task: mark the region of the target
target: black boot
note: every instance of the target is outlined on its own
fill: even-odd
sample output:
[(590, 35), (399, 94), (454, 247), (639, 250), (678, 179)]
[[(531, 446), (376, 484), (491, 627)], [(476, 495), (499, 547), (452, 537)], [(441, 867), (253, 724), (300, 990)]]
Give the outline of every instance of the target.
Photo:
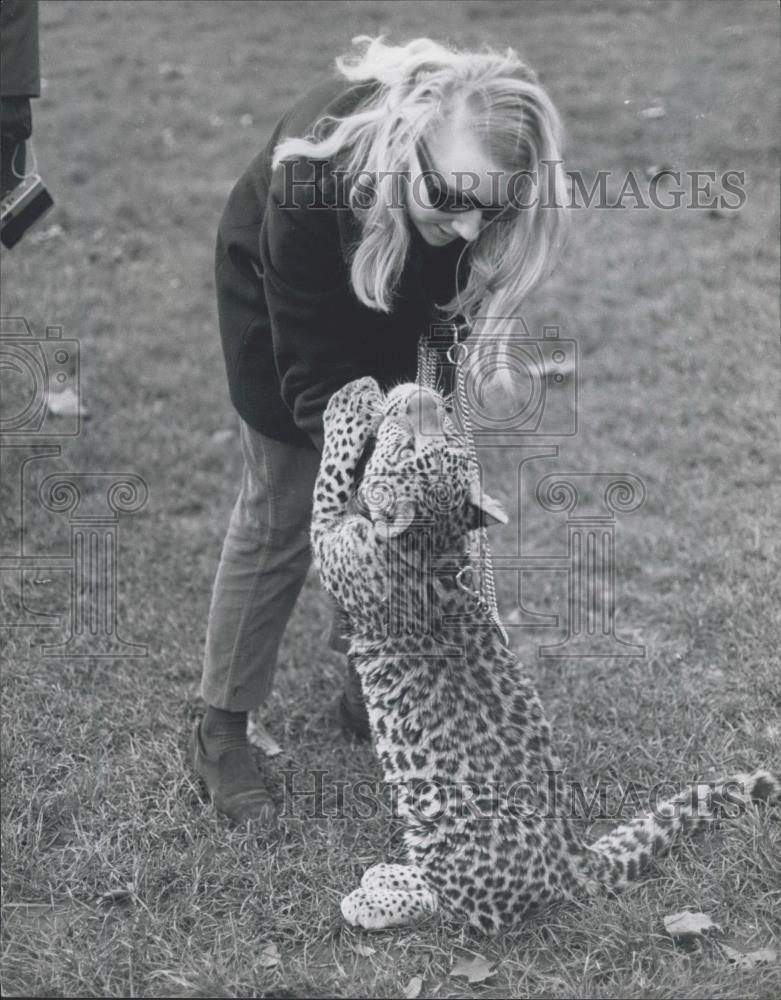
[(258, 821), (264, 826), (271, 829), (276, 825), (277, 808), (263, 777), (256, 766), (246, 736), (247, 714), (223, 711), (208, 705), (206, 717), (195, 723), (192, 735), (192, 753), (194, 770), (203, 782), (217, 810), (236, 824), (243, 825), (248, 821)]

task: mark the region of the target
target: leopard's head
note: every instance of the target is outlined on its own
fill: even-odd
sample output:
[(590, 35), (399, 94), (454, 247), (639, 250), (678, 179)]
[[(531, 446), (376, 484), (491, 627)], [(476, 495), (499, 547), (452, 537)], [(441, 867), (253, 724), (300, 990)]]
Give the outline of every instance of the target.
[(479, 526), (508, 520), (499, 503), (482, 493), (476, 468), (464, 439), (447, 413), (444, 401), (437, 393), (414, 384), (403, 384), (390, 390), (384, 400), (382, 415), (357, 494), (359, 508), (373, 523), (376, 537), (390, 541), (415, 526), (432, 532), (437, 549), (453, 544)]

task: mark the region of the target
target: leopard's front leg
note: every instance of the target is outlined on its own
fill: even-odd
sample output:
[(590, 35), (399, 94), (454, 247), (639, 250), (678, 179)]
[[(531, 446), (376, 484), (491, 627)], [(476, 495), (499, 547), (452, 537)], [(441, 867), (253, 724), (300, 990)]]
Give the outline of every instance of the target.
[(366, 526), (366, 520), (348, 510), (354, 488), (356, 469), (369, 439), (374, 435), (382, 417), (383, 397), (376, 382), (370, 378), (362, 378), (347, 384), (333, 395), (324, 414), (324, 448), (314, 492), (311, 537), (314, 560), (323, 584), (348, 613), (358, 613), (357, 600), (362, 592), (358, 589), (352, 602), (348, 600), (343, 584), (346, 579), (354, 578), (364, 561), (361, 554)]
[(429, 888), (420, 869), (415, 865), (379, 864), (367, 870), (361, 880), (361, 886), (343, 899), (341, 905), (341, 911), (347, 923), (369, 930), (380, 930), (414, 923), (436, 911), (438, 907), (436, 894)]
[(382, 418), (383, 397), (376, 380), (366, 377), (349, 382), (332, 396), (324, 413), (324, 446), (314, 494), (312, 533), (314, 538), (345, 513), (354, 483), (355, 471), (369, 438), (374, 434)]

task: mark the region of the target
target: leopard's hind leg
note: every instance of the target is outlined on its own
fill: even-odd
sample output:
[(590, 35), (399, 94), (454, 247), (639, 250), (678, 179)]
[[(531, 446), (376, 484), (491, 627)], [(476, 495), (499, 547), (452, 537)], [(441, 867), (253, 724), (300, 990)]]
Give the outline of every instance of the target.
[(414, 923), (436, 911), (438, 907), (436, 894), (428, 887), (419, 867), (393, 864), (378, 864), (367, 870), (361, 880), (361, 886), (343, 899), (341, 905), (341, 911), (347, 923), (369, 930), (377, 930)]

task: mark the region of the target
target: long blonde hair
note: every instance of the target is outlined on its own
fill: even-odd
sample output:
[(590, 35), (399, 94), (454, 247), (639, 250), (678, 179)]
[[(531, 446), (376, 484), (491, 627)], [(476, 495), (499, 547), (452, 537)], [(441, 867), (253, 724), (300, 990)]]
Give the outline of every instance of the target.
[(367, 203), (355, 186), (349, 190), (349, 204), (362, 223), (362, 239), (351, 260), (351, 282), (358, 299), (372, 309), (390, 313), (410, 243), (409, 219), (398, 197), (398, 177), (408, 180), (411, 155), (420, 136), (431, 134), (459, 108), (468, 127), (481, 139), (494, 162), (507, 172), (528, 171), (539, 178), (545, 170), (545, 198), (536, 197), (531, 204), (485, 225), (475, 240), (467, 243), (468, 281), (461, 292), (454, 281), (454, 298), (439, 306), (449, 320), (460, 314), (497, 359), (518, 328), (518, 308), (526, 294), (549, 273), (562, 246), (566, 224), (566, 191), (560, 150), (562, 130), (558, 113), (534, 74), (510, 47), (501, 53), (487, 47), (478, 52), (461, 51), (422, 37), (403, 45), (389, 45), (380, 37), (360, 36), (352, 40), (357, 52), (337, 59), (336, 66), (346, 80), (356, 83), (377, 81), (376, 91), (351, 114), (342, 118), (320, 118), (309, 137), (283, 138), (274, 149), (273, 167), (284, 160), (303, 156), (327, 160), (338, 156), (348, 176), (376, 177), (374, 196)]

